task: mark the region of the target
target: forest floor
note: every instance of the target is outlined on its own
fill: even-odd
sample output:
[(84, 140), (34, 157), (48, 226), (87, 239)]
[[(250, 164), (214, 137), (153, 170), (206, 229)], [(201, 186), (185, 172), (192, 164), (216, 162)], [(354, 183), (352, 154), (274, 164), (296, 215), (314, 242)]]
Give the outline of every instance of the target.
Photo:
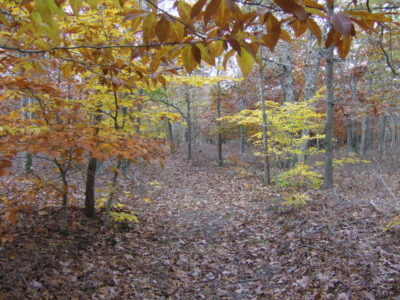
[(337, 173), (338, 187), (332, 191), (306, 190), (307, 204), (301, 207), (289, 207), (282, 205), (283, 194), (291, 192), (261, 187), (260, 180), (232, 161), (223, 167), (216, 167), (209, 152), (203, 150), (189, 166), (180, 155), (173, 155), (163, 168), (155, 167), (135, 180), (129, 177), (121, 180), (121, 201), (134, 210), (140, 222), (130, 226), (119, 226), (105, 231), (101, 226), (101, 216), (91, 220), (82, 216), (82, 210), (77, 206), (71, 206), (69, 235), (61, 235), (58, 230), (60, 217), (58, 209), (50, 207), (23, 214), (11, 232), (13, 239), (3, 239), (0, 249), (0, 299), (271, 299), (400, 299), (400, 230), (396, 227), (386, 231), (381, 230), (392, 216), (379, 208), (382, 201), (400, 193), (399, 177), (385, 173), (382, 178), (372, 176), (371, 167), (353, 166), (353, 171), (343, 170)]

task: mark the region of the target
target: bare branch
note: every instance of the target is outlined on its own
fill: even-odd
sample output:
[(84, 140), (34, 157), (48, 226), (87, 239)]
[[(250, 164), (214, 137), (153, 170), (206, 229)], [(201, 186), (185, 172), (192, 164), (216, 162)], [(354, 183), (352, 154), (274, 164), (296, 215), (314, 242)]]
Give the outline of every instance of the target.
[(174, 104), (167, 101), (163, 99), (155, 99), (151, 98), (150, 100), (149, 98), (149, 101), (153, 101), (162, 103), (175, 109), (182, 117), (183, 119), (187, 118), (185, 116), (179, 107), (178, 107)]

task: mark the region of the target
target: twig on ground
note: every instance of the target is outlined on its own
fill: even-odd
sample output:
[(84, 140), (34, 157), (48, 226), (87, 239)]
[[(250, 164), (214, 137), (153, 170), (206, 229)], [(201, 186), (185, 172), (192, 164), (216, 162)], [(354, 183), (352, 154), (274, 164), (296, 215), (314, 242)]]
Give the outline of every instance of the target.
[(27, 288), (28, 290), (30, 288), (29, 285), (24, 276), (21, 272), (19, 275), (22, 281), (23, 281)]
[(399, 199), (397, 197), (389, 187), (384, 179), (382, 175), (383, 173), (382, 169), (379, 163), (380, 162), (377, 162), (377, 166), (379, 169), (378, 176), (380, 179), (382, 183), (385, 188), (389, 193), (395, 201), (397, 206), (399, 205)]

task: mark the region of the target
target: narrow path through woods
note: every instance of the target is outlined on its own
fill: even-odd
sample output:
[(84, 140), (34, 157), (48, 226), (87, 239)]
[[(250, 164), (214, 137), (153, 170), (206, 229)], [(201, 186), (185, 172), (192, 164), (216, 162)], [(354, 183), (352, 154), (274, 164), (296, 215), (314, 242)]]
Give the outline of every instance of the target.
[[(174, 276), (179, 280), (181, 289), (169, 284), (163, 292), (169, 294), (195, 292), (198, 297), (207, 299), (224, 297), (245, 298), (250, 295), (256, 295), (246, 285), (258, 287), (261, 296), (263, 292), (259, 280), (268, 280), (272, 273), (268, 257), (268, 245), (258, 245), (268, 238), (261, 232), (256, 232), (264, 224), (268, 222), (268, 218), (264, 213), (269, 204), (268, 199), (257, 199), (262, 201), (254, 201), (254, 187), (261, 184), (256, 180), (251, 184), (239, 178), (231, 168), (218, 168), (214, 166), (212, 161), (203, 159), (190, 165), (184, 162), (172, 161), (161, 172), (159, 180), (162, 188), (155, 199), (151, 214), (158, 224), (165, 231), (157, 229), (159, 233), (157, 238), (163, 245), (159, 247), (160, 265), (172, 265)], [(263, 213), (263, 222), (250, 229), (246, 228), (246, 224), (252, 224), (259, 216)]]

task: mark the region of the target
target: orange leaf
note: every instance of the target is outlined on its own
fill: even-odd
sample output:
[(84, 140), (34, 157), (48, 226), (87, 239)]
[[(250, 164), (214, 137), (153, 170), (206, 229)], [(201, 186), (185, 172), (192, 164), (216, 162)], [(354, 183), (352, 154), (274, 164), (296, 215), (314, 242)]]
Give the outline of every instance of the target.
[(340, 34), (333, 28), (332, 27), (328, 33), (327, 38), (325, 42), (325, 47), (328, 48), (333, 44), (333, 45), (337, 45), (337, 44), (340, 39)]
[(279, 40), (281, 34), (281, 30), (280, 23), (275, 17), (275, 16), (269, 13), (266, 16), (266, 26), (268, 34), (263, 36), (264, 41), (266, 46), (272, 51), (273, 51), (276, 45)]
[(347, 55), (349, 52), (351, 44), (351, 37), (344, 37), (338, 42), (337, 49), (338, 47), (338, 51), (342, 59), (345, 59)]
[(293, 29), (297, 37), (301, 36), (307, 29), (307, 24), (299, 21), (300, 20), (295, 20), (294, 22), (290, 23), (290, 25)]
[(309, 29), (317, 39), (319, 43), (320, 43), (322, 39), (322, 35), (321, 30), (317, 23), (311, 18), (308, 18), (307, 21), (307, 25)]
[(315, 1), (311, 0), (302, 0), (302, 2), (305, 6), (310, 7), (316, 8), (321, 10), (325, 10), (324, 6), (323, 6)]

